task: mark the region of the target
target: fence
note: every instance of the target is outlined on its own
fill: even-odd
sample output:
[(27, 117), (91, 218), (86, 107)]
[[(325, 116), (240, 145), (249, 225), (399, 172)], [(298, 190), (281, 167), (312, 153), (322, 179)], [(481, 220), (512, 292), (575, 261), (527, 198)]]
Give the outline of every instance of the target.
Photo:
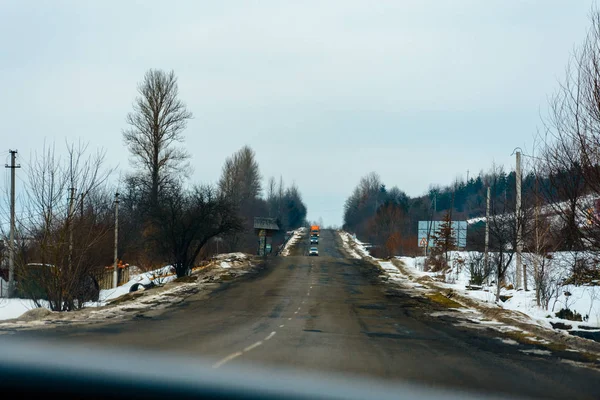
[[(105, 269), (99, 278), (98, 281), (100, 289), (113, 289), (114, 266), (109, 267), (105, 267)], [(119, 265), (118, 270), (118, 280), (117, 287), (129, 281), (130, 279), (130, 271), (128, 263), (127, 265)]]

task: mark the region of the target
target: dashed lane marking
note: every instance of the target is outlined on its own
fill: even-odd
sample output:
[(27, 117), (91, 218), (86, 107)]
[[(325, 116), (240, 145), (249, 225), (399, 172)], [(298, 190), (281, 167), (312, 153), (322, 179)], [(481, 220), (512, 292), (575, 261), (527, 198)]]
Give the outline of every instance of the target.
[(263, 344), (262, 340), (257, 342), (247, 347), (243, 350), (243, 352), (247, 352), (250, 351), (255, 348)]
[(220, 367), (224, 364), (242, 355), (244, 353), (240, 352), (236, 352), (236, 353), (231, 354), (213, 365), (214, 370), (215, 369)]

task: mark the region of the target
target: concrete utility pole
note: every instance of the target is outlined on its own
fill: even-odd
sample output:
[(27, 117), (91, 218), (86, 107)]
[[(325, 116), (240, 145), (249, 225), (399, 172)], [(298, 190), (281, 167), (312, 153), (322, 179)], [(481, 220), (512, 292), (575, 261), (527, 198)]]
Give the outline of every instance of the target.
[(119, 194), (118, 191), (115, 195), (115, 222), (114, 245), (114, 261), (113, 284), (113, 288), (117, 288), (118, 284), (118, 206), (119, 202), (118, 198)]
[(491, 195), (490, 188), (488, 185), (487, 189), (486, 212), (485, 238), (484, 261), (486, 269), (488, 268), (489, 262), (488, 254), (489, 248), (489, 226), (490, 220), (489, 222), (490, 214), (490, 201)]
[(516, 151), (516, 168), (515, 172), (516, 182), (516, 222), (517, 226), (516, 239), (516, 270), (517, 278), (516, 287), (518, 290), (521, 286), (523, 277), (522, 268), (522, 229), (521, 206), (521, 151)]
[(14, 265), (15, 253), (14, 247), (15, 233), (15, 172), (16, 168), (20, 168), (20, 165), (15, 165), (17, 150), (9, 150), (11, 157), (11, 165), (5, 165), (5, 168), (11, 168), (11, 184), (10, 207), (10, 217), (9, 250), (9, 277), (8, 296), (9, 298), (14, 296), (14, 281), (15, 269)]
[(70, 187), (69, 208), (68, 222), (69, 226), (69, 246), (68, 263), (69, 271), (72, 271), (72, 263), (73, 241), (73, 227), (74, 223), (73, 219), (74, 215), (74, 201), (75, 187)]

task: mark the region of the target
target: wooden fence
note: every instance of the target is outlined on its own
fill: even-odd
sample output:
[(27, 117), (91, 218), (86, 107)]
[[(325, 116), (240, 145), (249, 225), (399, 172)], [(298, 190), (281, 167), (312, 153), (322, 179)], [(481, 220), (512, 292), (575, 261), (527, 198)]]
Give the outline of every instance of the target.
[[(100, 289), (112, 289), (113, 285), (114, 267), (110, 266), (105, 268), (105, 269), (99, 278), (98, 281)], [(126, 283), (130, 280), (130, 272), (129, 265), (118, 266), (118, 282), (117, 286), (120, 286)]]

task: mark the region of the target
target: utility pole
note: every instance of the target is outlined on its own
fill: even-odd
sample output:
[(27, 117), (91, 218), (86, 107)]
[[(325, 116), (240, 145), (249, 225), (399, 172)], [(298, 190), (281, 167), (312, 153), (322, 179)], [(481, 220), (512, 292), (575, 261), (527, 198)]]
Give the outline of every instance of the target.
[(11, 168), (11, 174), (10, 217), (9, 249), (9, 278), (8, 297), (10, 298), (14, 296), (14, 281), (15, 269), (14, 265), (15, 253), (14, 247), (15, 233), (15, 172), (16, 168), (20, 168), (20, 165), (15, 165), (17, 150), (9, 150), (11, 157), (11, 165), (5, 165), (5, 168)]
[(120, 193), (116, 192), (115, 195), (115, 222), (114, 245), (114, 261), (113, 284), (113, 288), (117, 288), (118, 284), (118, 245), (118, 206), (119, 202), (118, 198)]
[(72, 273), (72, 263), (73, 241), (73, 224), (74, 226), (73, 219), (74, 213), (75, 187), (70, 187), (69, 208), (68, 222), (69, 226), (69, 248), (68, 261), (69, 273)]
[(515, 217), (517, 226), (516, 239), (516, 271), (517, 277), (516, 288), (520, 289), (523, 277), (522, 268), (522, 236), (521, 196), (521, 151), (516, 151), (516, 168), (515, 172), (516, 182), (516, 213)]
[(490, 215), (490, 199), (491, 195), (490, 191), (490, 187), (488, 185), (487, 189), (486, 212), (485, 238), (484, 261), (486, 270), (487, 270), (489, 261), (488, 255), (489, 247), (489, 229), (490, 219), (489, 221)]

